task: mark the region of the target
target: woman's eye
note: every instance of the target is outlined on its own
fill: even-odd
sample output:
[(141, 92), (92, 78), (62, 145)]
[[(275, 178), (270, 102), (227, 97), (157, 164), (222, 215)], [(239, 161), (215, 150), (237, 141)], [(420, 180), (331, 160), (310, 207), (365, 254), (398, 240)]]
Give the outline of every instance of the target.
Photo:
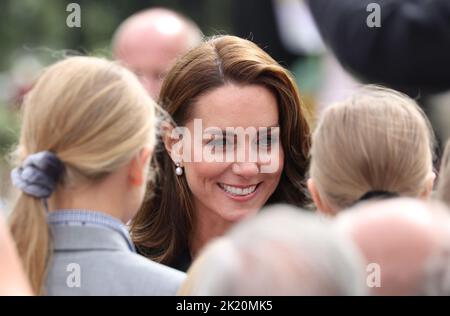
[(218, 148), (222, 148), (227, 146), (228, 145), (232, 145), (231, 141), (225, 138), (217, 138), (219, 139), (214, 139), (208, 142), (207, 145), (213, 147)]
[(269, 148), (278, 143), (278, 138), (270, 135), (266, 135), (259, 138), (258, 137), (257, 143), (258, 147), (264, 147)]

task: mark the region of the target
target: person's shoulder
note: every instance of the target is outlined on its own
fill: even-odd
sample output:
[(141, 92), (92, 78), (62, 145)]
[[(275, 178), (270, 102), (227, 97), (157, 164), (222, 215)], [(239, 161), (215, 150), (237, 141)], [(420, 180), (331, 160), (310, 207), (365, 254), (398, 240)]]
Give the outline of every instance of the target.
[(186, 274), (180, 271), (164, 265), (153, 261), (141, 255), (134, 253), (129, 253), (128, 256), (131, 261), (127, 263), (131, 265), (137, 270), (153, 272), (161, 275), (173, 277), (175, 279), (183, 279)]
[(111, 261), (114, 265), (114, 269), (122, 275), (126, 282), (135, 287), (143, 289), (149, 289), (150, 292), (159, 293), (156, 295), (175, 295), (182, 282), (184, 281), (186, 274), (182, 272), (161, 264), (157, 263), (138, 254), (132, 253), (119, 252), (110, 254), (114, 257)]
[[(184, 279), (186, 274), (157, 263), (139, 255), (128, 251), (98, 251), (92, 252), (80, 251), (78, 252), (70, 252), (56, 253), (53, 257), (52, 264), (49, 270), (48, 278), (49, 292), (50, 295), (152, 295), (175, 295)], [(81, 287), (67, 288), (66, 284), (68, 279), (72, 278), (74, 273), (78, 271)], [(68, 268), (74, 266), (73, 263), (77, 263), (78, 270), (73, 271)]]

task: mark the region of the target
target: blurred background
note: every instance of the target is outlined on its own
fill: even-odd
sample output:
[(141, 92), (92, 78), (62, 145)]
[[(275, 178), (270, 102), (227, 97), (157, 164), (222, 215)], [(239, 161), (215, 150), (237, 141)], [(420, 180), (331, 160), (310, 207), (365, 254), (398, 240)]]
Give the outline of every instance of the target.
[[(312, 40), (316, 42), (309, 48), (310, 52), (304, 53), (293, 43), (285, 42), (279, 35), (280, 26), (271, 0), (229, 0), (225, 1), (217, 0), (82, 0), (75, 1), (56, 0), (1, 0), (0, 5), (0, 179), (0, 209), (9, 209), (8, 202), (12, 192), (9, 176), (8, 154), (17, 140), (18, 130), (18, 112), (22, 98), (32, 86), (43, 67), (61, 58), (67, 54), (78, 53), (111, 57), (111, 40), (116, 29), (122, 21), (137, 11), (152, 7), (164, 7), (178, 11), (195, 21), (206, 36), (221, 34), (233, 34), (254, 40), (269, 52), (276, 59), (286, 66), (304, 75), (296, 76), (297, 80), (305, 80), (300, 86), (305, 90), (314, 91), (317, 85), (320, 67), (320, 56), (323, 45), (317, 35)], [(78, 3), (81, 8), (81, 28), (70, 28), (65, 24), (69, 13), (65, 10), (70, 3)], [(291, 3), (299, 10), (301, 2), (293, 0)]]
[[(12, 191), (9, 178), (8, 154), (17, 140), (18, 130), (18, 114), (22, 98), (32, 86), (43, 67), (71, 53), (78, 53), (111, 57), (111, 40), (116, 29), (122, 21), (137, 11), (153, 7), (165, 7), (182, 13), (197, 23), (205, 35), (232, 34), (253, 40), (293, 73), (301, 91), (304, 103), (318, 114), (326, 105), (339, 100), (352, 92), (358, 84), (358, 80), (344, 71), (330, 51), (325, 47), (307, 4), (301, 0), (113, 0), (80, 0), (76, 1), (56, 0), (0, 0), (0, 209), (8, 210)], [(449, 134), (447, 116), (440, 111), (448, 106), (449, 94), (439, 94), (429, 101), (437, 108), (433, 124), (439, 131), (440, 138), (446, 140)], [(78, 3), (81, 8), (81, 28), (70, 28), (65, 24), (69, 13), (65, 10), (70, 3)]]

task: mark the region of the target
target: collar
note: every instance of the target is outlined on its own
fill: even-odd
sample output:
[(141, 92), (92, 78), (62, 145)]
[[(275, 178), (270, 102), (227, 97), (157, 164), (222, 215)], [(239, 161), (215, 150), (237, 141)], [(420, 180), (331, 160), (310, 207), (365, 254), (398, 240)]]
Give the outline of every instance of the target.
[(51, 226), (54, 236), (54, 250), (73, 249), (112, 249), (117, 250), (125, 248), (129, 251), (136, 252), (135, 248), (126, 225), (117, 219), (109, 215), (99, 212), (89, 210), (73, 209), (66, 209), (48, 213), (47, 218), (47, 223)]

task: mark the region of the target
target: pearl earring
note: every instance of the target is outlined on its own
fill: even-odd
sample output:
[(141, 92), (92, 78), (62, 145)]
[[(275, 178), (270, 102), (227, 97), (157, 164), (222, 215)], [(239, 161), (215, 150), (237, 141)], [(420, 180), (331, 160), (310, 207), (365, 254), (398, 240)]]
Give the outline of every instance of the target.
[(176, 165), (176, 170), (175, 168), (176, 175), (180, 176), (183, 175), (183, 171), (182, 167), (181, 167), (179, 162), (177, 162)]

